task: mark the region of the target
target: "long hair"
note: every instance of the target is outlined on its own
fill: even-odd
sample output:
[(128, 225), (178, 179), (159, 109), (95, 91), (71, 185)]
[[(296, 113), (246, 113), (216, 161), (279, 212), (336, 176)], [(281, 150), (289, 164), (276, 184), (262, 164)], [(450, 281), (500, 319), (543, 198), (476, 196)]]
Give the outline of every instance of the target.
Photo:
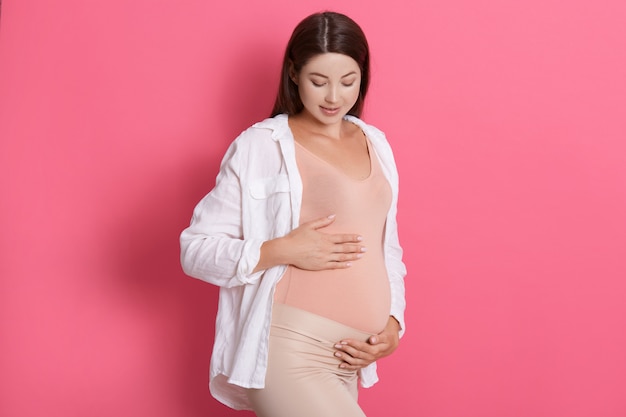
[(303, 66), (314, 56), (325, 53), (337, 53), (349, 56), (357, 62), (361, 72), (360, 92), (357, 101), (347, 114), (360, 117), (369, 84), (370, 72), (370, 59), (369, 48), (366, 37), (358, 24), (348, 17), (342, 14), (334, 12), (323, 12), (308, 16), (296, 26), (287, 45), (283, 61), (278, 92), (271, 117), (283, 113), (294, 115), (302, 111), (303, 105), (298, 92), (298, 87), (289, 75), (291, 70), (299, 73)]

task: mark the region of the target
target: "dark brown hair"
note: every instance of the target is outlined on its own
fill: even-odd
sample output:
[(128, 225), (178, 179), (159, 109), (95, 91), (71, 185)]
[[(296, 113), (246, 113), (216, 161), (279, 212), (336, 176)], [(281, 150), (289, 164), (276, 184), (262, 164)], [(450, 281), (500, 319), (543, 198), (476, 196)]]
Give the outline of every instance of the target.
[(303, 108), (297, 86), (289, 75), (292, 68), (297, 74), (307, 62), (314, 56), (325, 53), (338, 53), (349, 56), (358, 63), (361, 73), (360, 93), (357, 101), (347, 114), (360, 117), (369, 83), (370, 74), (369, 61), (369, 47), (365, 36), (358, 24), (348, 17), (342, 14), (334, 12), (323, 12), (308, 16), (296, 26), (287, 45), (283, 61), (280, 83), (277, 96), (272, 113), (272, 117), (282, 113), (293, 115), (299, 113)]

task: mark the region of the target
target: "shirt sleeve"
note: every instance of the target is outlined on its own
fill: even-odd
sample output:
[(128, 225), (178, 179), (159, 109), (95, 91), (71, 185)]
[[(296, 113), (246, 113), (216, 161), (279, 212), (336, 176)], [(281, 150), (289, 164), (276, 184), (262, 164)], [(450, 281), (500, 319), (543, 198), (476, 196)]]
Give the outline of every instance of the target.
[(390, 284), (391, 296), (391, 308), (390, 315), (394, 317), (401, 326), (400, 337), (402, 337), (406, 328), (404, 317), (404, 313), (406, 306), (404, 278), (407, 272), (406, 267), (402, 260), (403, 250), (399, 241), (397, 221), (397, 207), (399, 187), (399, 181), (397, 168), (391, 147), (383, 132), (373, 127), (373, 136), (377, 136), (381, 139), (380, 144), (380, 151), (383, 156), (384, 163), (388, 170), (389, 176), (389, 180), (394, 191), (393, 203), (388, 216), (386, 225), (385, 256)]
[(393, 221), (388, 222), (387, 226), (391, 228), (389, 238), (385, 249), (387, 254), (388, 273), (389, 277), (391, 293), (391, 310), (390, 314), (397, 320), (400, 325), (400, 337), (402, 337), (406, 328), (404, 317), (404, 312), (406, 307), (404, 278), (406, 274), (406, 268), (402, 260), (402, 249), (399, 243), (397, 228), (397, 224), (394, 217)]
[(195, 207), (190, 225), (181, 233), (180, 240), (182, 268), (186, 274), (221, 287), (230, 287), (247, 284), (259, 279), (264, 271), (252, 272), (258, 263), (260, 256), (261, 239), (244, 239), (242, 223), (242, 194), (241, 175), (242, 167), (245, 167), (246, 152), (236, 139), (226, 153), (221, 164), (215, 187)]

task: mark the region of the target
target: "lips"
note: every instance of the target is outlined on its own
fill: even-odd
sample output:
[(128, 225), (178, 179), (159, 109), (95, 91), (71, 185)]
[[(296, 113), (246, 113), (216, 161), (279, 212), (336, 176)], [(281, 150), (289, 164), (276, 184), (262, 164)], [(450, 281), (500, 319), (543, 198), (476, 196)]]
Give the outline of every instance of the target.
[(320, 107), (321, 111), (325, 114), (331, 116), (336, 114), (340, 111), (340, 107), (334, 108), (328, 108), (321, 106)]

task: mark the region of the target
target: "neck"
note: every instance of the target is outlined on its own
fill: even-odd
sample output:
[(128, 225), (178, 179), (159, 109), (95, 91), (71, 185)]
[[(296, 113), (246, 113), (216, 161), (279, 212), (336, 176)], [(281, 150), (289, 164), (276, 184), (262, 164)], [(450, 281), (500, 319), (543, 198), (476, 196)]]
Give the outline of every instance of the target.
[(302, 112), (289, 118), (291, 123), (297, 127), (297, 129), (307, 131), (314, 134), (323, 136), (337, 140), (341, 139), (343, 131), (343, 118), (334, 123), (326, 124), (321, 122), (306, 112)]

